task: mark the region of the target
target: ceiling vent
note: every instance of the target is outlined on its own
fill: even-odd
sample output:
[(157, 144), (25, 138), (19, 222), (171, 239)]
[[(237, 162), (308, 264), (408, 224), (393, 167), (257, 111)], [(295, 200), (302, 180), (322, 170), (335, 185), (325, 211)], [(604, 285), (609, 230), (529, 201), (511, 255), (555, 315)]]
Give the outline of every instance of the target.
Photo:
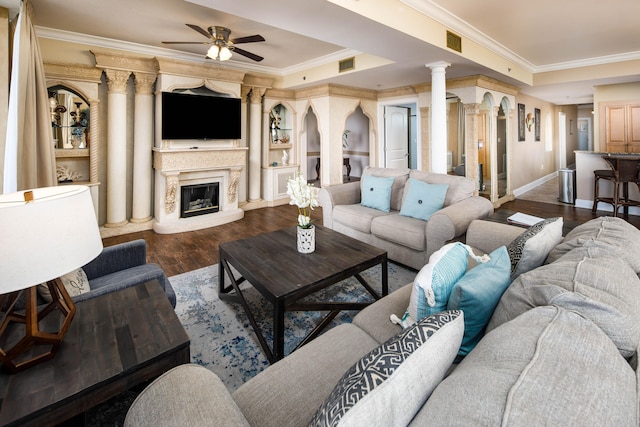
[(343, 72), (353, 70), (355, 69), (355, 57), (352, 57), (339, 61), (339, 72)]
[(447, 31), (446, 34), (446, 39), (447, 37), (446, 43), (447, 47), (460, 53), (462, 52), (462, 49), (461, 36), (460, 36), (449, 31)]

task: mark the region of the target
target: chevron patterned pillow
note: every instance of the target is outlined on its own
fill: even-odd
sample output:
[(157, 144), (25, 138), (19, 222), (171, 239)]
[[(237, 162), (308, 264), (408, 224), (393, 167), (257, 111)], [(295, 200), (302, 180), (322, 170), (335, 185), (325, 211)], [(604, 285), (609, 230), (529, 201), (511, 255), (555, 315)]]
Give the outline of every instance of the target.
[(407, 425), (415, 415), (442, 379), (452, 363), (459, 349), (464, 331), (464, 317), (462, 312), (456, 310), (441, 312), (428, 316), (367, 354), (357, 362), (347, 371), (315, 414), (309, 426), (322, 426)]

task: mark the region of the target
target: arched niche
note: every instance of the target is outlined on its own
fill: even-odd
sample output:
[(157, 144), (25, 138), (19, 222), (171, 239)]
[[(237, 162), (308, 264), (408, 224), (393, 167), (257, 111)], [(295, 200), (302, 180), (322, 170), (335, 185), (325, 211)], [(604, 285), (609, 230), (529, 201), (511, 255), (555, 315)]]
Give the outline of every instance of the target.
[(303, 140), (305, 147), (300, 150), (305, 152), (306, 161), (301, 166), (301, 171), (307, 179), (308, 182), (313, 183), (317, 188), (321, 185), (319, 169), (321, 154), (321, 134), (318, 127), (319, 125), (317, 116), (314, 111), (311, 105), (307, 109), (303, 119), (303, 128), (304, 138), (301, 138), (301, 145)]
[(346, 170), (347, 180), (353, 178), (362, 176), (362, 172), (366, 166), (370, 165), (370, 141), (369, 137), (370, 133), (370, 119), (364, 112), (359, 104), (356, 109), (347, 117), (342, 135), (343, 163)]

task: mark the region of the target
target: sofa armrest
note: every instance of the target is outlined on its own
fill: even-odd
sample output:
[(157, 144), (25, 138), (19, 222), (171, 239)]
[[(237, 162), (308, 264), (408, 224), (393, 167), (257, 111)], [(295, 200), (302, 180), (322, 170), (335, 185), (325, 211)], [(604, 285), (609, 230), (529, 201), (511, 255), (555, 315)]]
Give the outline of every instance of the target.
[(332, 222), (333, 208), (337, 205), (347, 205), (360, 203), (361, 197), (360, 182), (358, 181), (351, 182), (330, 186), (322, 187), (319, 192), (318, 199), (319, 204), (322, 208), (323, 214), (323, 226), (333, 229), (333, 220)]
[(491, 221), (475, 220), (469, 225), (466, 236), (466, 244), (485, 253), (490, 253), (501, 246), (507, 246), (517, 237), (525, 231), (525, 228)]
[(427, 250), (427, 256), (429, 256), (449, 241), (465, 233), (470, 223), (474, 220), (486, 217), (493, 213), (493, 204), (488, 200), (479, 196), (473, 196), (439, 210), (431, 216), (427, 222), (426, 228)]
[(124, 427), (143, 426), (187, 426), (191, 427), (208, 426), (250, 426), (223, 383), (214, 373), (201, 366), (193, 364), (186, 364), (173, 368), (159, 377), (142, 391), (134, 401), (129, 409), (124, 423)]
[(146, 264), (146, 242), (142, 239), (132, 241), (118, 244), (104, 248), (102, 252), (93, 260), (84, 266), (83, 268), (89, 280), (130, 268)]

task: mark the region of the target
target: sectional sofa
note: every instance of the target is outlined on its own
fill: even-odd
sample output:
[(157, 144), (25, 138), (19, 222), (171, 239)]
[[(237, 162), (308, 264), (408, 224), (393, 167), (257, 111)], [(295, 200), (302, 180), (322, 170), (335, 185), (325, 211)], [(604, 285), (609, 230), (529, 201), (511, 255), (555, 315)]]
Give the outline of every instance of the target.
[[(187, 425), (192, 426), (227, 425), (276, 426), (329, 425), (429, 425), (439, 426), (552, 425), (638, 426), (639, 417), (637, 350), (640, 339), (640, 258), (640, 231), (620, 219), (605, 217), (580, 225), (562, 238), (560, 218), (527, 229), (481, 220), (473, 221), (468, 228), (467, 243), (474, 247), (479, 264), (472, 261), (453, 289), (482, 267), (482, 286), (496, 287), (506, 280), (506, 290), (501, 288), (479, 341), (464, 358), (460, 356), (461, 345), (475, 326), (471, 322), (476, 310), (492, 303), (471, 305), (461, 310), (454, 307), (428, 316), (404, 330), (390, 319), (390, 315), (404, 316), (421, 275), (431, 266), (435, 257), (419, 272), (415, 281), (362, 310), (351, 323), (337, 326), (271, 366), (230, 394), (217, 376), (194, 363), (177, 367), (160, 377), (140, 394), (128, 412), (125, 425)], [(495, 267), (508, 253), (507, 269)], [(477, 254), (489, 254), (489, 260)]]
[[(475, 184), (472, 179), (453, 175), (438, 174), (406, 169), (366, 167), (359, 182), (350, 182), (321, 188), (319, 192), (319, 202), (322, 207), (324, 226), (380, 248), (387, 250), (389, 259), (419, 270), (433, 253), (449, 241), (464, 234), (472, 220), (483, 218), (493, 213), (493, 203), (482, 197), (474, 196)], [(385, 180), (389, 186), (386, 192), (381, 188)]]

